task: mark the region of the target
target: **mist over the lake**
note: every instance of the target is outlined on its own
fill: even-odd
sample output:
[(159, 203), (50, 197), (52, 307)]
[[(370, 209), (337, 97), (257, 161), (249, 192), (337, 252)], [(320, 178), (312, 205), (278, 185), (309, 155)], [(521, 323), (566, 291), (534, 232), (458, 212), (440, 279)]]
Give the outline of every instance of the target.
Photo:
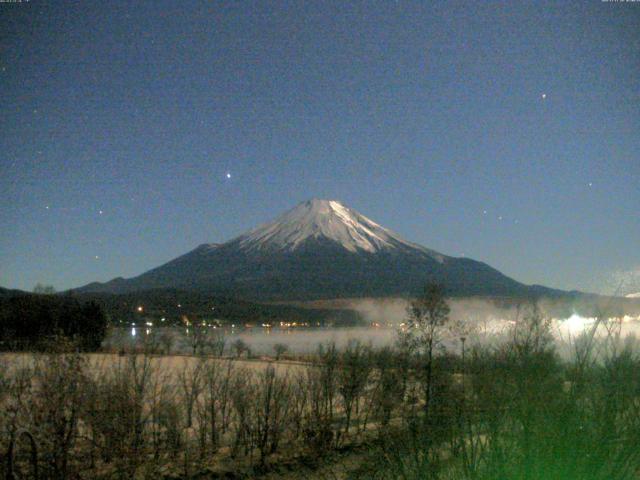
[[(358, 312), (363, 320), (363, 326), (343, 327), (336, 325), (325, 327), (296, 327), (284, 328), (277, 326), (266, 328), (258, 325), (248, 329), (241, 325), (228, 326), (216, 330), (215, 334), (224, 336), (227, 350), (238, 339), (244, 341), (254, 355), (269, 356), (273, 354), (275, 345), (285, 344), (290, 354), (310, 354), (316, 352), (320, 345), (333, 344), (341, 351), (351, 342), (356, 341), (374, 348), (391, 347), (395, 345), (408, 315), (409, 300), (400, 298), (384, 299), (354, 299), (333, 301), (335, 307), (352, 309)], [(533, 303), (489, 300), (480, 298), (449, 299), (449, 320), (440, 332), (441, 346), (452, 353), (459, 353), (461, 349), (460, 337), (464, 337), (467, 345), (496, 346), (508, 339), (511, 332), (525, 321), (532, 313)], [(599, 317), (579, 312), (594, 312), (594, 305), (578, 304), (573, 309), (559, 303), (553, 299), (540, 299), (536, 304), (542, 317), (550, 320), (550, 328), (560, 353), (565, 356), (571, 355), (576, 342), (593, 331), (595, 339), (601, 338), (607, 331), (605, 325), (618, 325), (614, 330), (620, 341), (632, 341), (640, 332), (640, 313), (639, 309), (629, 308), (620, 316), (606, 315)], [(151, 331), (143, 325), (135, 327), (115, 329), (106, 341), (106, 345), (130, 344), (142, 341)], [(189, 352), (189, 345), (183, 341), (182, 327), (174, 327), (176, 351)], [(327, 306), (326, 301), (313, 303)], [(602, 319), (595, 329), (597, 318)]]

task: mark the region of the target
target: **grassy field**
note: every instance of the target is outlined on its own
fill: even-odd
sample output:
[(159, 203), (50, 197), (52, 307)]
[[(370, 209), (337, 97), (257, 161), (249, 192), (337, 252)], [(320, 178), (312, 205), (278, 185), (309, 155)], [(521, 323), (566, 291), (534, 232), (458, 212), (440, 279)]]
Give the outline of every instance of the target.
[[(204, 362), (214, 362), (221, 365), (231, 364), (236, 368), (246, 369), (259, 374), (269, 367), (273, 367), (278, 375), (297, 375), (304, 371), (308, 364), (302, 361), (292, 360), (276, 360), (268, 357), (250, 359), (222, 358), (187, 355), (146, 355), (141, 353), (135, 355), (140, 362), (147, 362), (152, 370), (168, 373), (171, 378), (177, 379), (178, 375), (186, 369), (192, 369)], [(114, 369), (123, 369), (127, 363), (131, 362), (132, 355), (128, 354), (124, 355), (97, 352), (95, 353), (85, 353), (81, 355), (90, 370), (97, 372), (107, 372)], [(7, 373), (23, 368), (32, 368), (48, 357), (48, 353), (14, 352), (0, 352), (0, 363)]]

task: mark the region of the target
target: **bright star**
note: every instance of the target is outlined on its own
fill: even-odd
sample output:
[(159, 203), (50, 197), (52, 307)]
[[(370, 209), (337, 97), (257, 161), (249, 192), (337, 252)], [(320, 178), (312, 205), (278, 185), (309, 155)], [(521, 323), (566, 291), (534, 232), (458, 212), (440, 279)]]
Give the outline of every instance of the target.
[(542, 93), (541, 97), (543, 100), (546, 99), (547, 96), (546, 93)]
[(229, 179), (231, 178), (231, 174), (229, 172), (226, 174), (226, 178)]

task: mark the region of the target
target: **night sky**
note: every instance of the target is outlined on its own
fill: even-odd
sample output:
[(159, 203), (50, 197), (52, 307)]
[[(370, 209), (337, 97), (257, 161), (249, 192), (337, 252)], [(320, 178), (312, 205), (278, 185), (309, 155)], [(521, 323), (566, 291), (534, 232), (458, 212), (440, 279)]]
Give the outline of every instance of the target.
[(33, 0), (21, 3), (0, 3), (0, 196), (0, 286), (31, 290), (38, 281), (63, 289), (120, 276), (134, 276), (207, 242), (223, 242), (311, 197), (337, 199), (405, 237), (446, 254), (483, 260), (516, 280), (555, 287), (612, 293), (619, 278), (628, 278), (619, 294), (640, 290), (640, 2), (436, 2), (242, 2), (44, 2)]

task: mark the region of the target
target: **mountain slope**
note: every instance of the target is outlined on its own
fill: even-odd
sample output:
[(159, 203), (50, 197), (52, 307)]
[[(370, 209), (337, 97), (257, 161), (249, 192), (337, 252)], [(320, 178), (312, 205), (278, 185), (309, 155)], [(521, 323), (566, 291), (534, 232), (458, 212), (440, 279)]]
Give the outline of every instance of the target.
[(174, 288), (265, 300), (317, 299), (323, 298), (406, 295), (418, 293), (427, 281), (443, 283), (452, 295), (502, 295), (513, 296), (556, 292), (542, 287), (528, 287), (504, 275), (487, 265), (470, 259), (450, 257), (410, 242), (337, 201), (311, 200), (302, 203), (275, 220), (223, 244), (204, 244), (190, 252), (146, 273), (131, 279), (118, 278), (104, 284), (93, 283), (79, 290), (119, 293), (159, 288)]

